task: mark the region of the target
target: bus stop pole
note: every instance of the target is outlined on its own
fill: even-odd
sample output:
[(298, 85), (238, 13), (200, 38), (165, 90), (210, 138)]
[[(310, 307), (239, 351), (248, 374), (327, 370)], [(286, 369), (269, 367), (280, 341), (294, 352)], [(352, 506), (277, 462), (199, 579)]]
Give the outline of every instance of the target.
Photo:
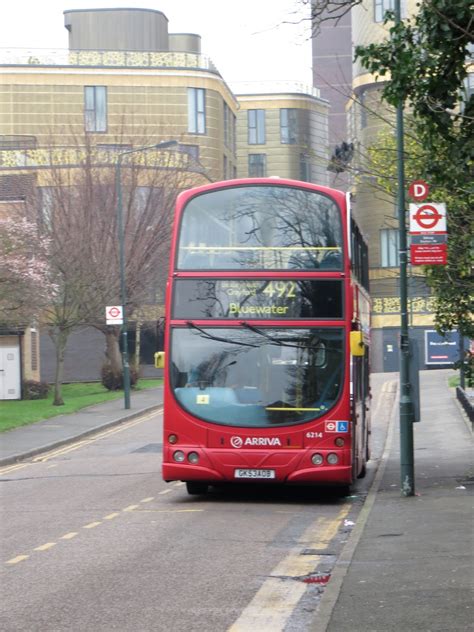
[[(397, 171), (398, 197), (399, 242), (400, 292), (400, 310), (401, 314), (400, 333), (400, 370), (399, 374), (400, 390), (399, 416), (400, 432), (400, 454), (401, 496), (407, 496), (415, 495), (414, 474), (414, 449), (413, 432), (414, 410), (409, 378), (410, 358), (410, 347), (408, 325), (407, 243), (405, 199), (403, 102), (401, 99), (396, 108)], [(395, 24), (399, 24), (401, 20), (401, 13), (400, 0), (395, 0)]]

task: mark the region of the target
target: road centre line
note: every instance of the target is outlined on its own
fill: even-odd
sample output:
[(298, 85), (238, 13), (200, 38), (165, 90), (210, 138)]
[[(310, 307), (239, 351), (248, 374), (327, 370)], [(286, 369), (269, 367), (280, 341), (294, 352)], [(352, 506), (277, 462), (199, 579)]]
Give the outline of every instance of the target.
[[(179, 513), (200, 512), (204, 511), (203, 509), (161, 510), (142, 509), (140, 504), (134, 504), (126, 507), (119, 512), (113, 512), (103, 517), (102, 520), (92, 522), (83, 526), (82, 529), (92, 529), (103, 524), (103, 520), (111, 520), (119, 516), (123, 513), (129, 513), (139, 509), (141, 513)], [(5, 562), (6, 564), (13, 565), (22, 561), (29, 559), (30, 555), (20, 555)], [(35, 551), (45, 551), (56, 545), (56, 543), (50, 542), (32, 549)], [(61, 540), (70, 540), (79, 535), (79, 532), (69, 532), (58, 538)], [(139, 502), (142, 503), (148, 503), (154, 500), (156, 497), (146, 497)], [(171, 489), (164, 491), (169, 492), (174, 491)]]
[(7, 561), (6, 564), (13, 565), (25, 560), (26, 560), (31, 556), (27, 555), (20, 555)]
[(289, 554), (275, 566), (252, 600), (243, 611), (237, 620), (228, 628), (228, 632), (277, 632), (283, 630), (290, 616), (307, 589), (307, 583), (294, 581), (294, 578), (307, 575), (315, 570), (321, 559), (321, 555), (301, 555), (304, 548), (312, 548), (319, 550), (326, 549), (340, 528), (343, 521), (352, 507), (348, 502), (340, 510), (335, 518), (319, 518), (309, 526), (298, 540), (298, 546), (293, 547)]
[(55, 546), (56, 546), (56, 542), (49, 542), (34, 548), (35, 551), (45, 551), (50, 549)]

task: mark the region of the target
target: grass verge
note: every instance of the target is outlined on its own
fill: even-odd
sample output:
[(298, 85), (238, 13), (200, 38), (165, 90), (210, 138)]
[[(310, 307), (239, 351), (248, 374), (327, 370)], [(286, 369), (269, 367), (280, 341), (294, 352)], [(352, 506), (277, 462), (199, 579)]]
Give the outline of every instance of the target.
[(460, 379), (459, 375), (455, 375), (448, 378), (448, 383), (449, 387), (454, 388), (460, 385)]
[[(85, 407), (123, 397), (123, 391), (111, 392), (104, 388), (101, 383), (80, 383), (63, 385), (63, 399), (65, 403), (63, 406), (53, 406), (53, 398), (52, 389), (47, 399), (37, 400), (8, 400), (0, 401), (0, 432), (40, 421), (59, 415), (73, 413)], [(141, 379), (132, 392), (133, 398), (133, 392), (156, 387), (162, 384), (162, 379)]]

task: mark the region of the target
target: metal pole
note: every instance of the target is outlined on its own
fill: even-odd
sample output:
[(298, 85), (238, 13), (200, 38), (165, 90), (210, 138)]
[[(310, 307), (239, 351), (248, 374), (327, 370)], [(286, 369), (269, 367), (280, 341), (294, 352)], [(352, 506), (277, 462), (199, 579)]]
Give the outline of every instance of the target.
[(117, 203), (117, 220), (119, 247), (120, 292), (123, 313), (122, 338), (122, 352), (123, 374), (124, 396), (124, 405), (125, 409), (130, 409), (130, 394), (131, 390), (128, 345), (128, 322), (126, 310), (127, 299), (126, 288), (125, 254), (124, 239), (123, 214), (123, 205), (121, 175), (121, 161), (124, 156), (135, 153), (146, 151), (150, 149), (164, 149), (176, 146), (179, 144), (177, 140), (170, 140), (153, 145), (130, 150), (121, 153), (117, 156), (117, 160), (115, 168), (115, 179)]
[(465, 352), (464, 335), (459, 331), (458, 335), (459, 337), (459, 350), (460, 372), (460, 387), (465, 391)]
[(117, 222), (118, 228), (119, 250), (120, 289), (123, 315), (122, 334), (122, 351), (123, 373), (124, 399), (124, 405), (125, 409), (130, 409), (130, 376), (128, 350), (128, 324), (126, 310), (127, 299), (126, 292), (125, 267), (124, 232), (123, 227), (123, 207), (121, 177), (121, 161), (122, 155), (119, 155), (116, 165), (116, 172), (115, 176), (117, 200)]
[[(409, 375), (410, 349), (408, 330), (407, 253), (406, 217), (405, 206), (404, 149), (403, 101), (397, 105), (396, 116), (397, 162), (398, 200), (400, 275), (400, 299), (401, 313), (400, 336), (400, 371), (399, 375), (400, 385), (400, 455), (401, 477), (401, 496), (407, 496), (415, 495), (414, 476), (413, 405), (410, 386)], [(395, 24), (399, 24), (401, 20), (400, 0), (395, 0)]]

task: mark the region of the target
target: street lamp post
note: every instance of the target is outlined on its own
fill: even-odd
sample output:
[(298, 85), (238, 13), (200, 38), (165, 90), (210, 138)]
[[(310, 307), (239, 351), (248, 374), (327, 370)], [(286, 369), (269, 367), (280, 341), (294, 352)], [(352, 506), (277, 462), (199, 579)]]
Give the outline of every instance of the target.
[(153, 149), (166, 149), (178, 145), (178, 141), (172, 140), (145, 147), (130, 150), (120, 153), (117, 157), (117, 161), (115, 167), (115, 180), (117, 204), (116, 212), (119, 247), (120, 294), (123, 313), (122, 336), (122, 352), (123, 374), (124, 396), (124, 405), (125, 409), (130, 409), (130, 373), (128, 347), (128, 322), (126, 308), (127, 301), (124, 236), (123, 215), (123, 202), (121, 176), (122, 159), (128, 155)]
[[(400, 480), (402, 496), (413, 496), (415, 492), (414, 471), (414, 444), (413, 425), (414, 417), (413, 400), (410, 383), (410, 348), (408, 314), (408, 295), (407, 268), (408, 264), (405, 207), (404, 147), (403, 101), (399, 101), (396, 112), (397, 166), (398, 210), (399, 232), (400, 307), (401, 316), (400, 331), (400, 370), (399, 374), (400, 392), (399, 413), (400, 435)], [(401, 24), (401, 11), (400, 0), (395, 0), (395, 24)]]

